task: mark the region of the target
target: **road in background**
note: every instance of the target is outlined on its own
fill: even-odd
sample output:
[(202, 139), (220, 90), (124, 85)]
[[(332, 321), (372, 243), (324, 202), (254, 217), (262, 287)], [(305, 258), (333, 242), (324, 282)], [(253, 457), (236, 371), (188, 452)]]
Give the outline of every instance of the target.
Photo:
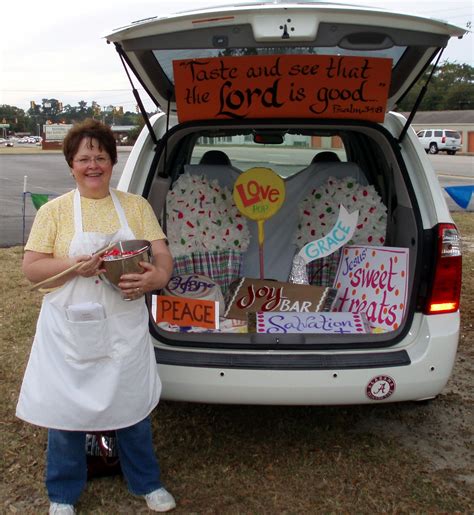
[[(28, 177), (26, 190), (33, 193), (47, 194), (58, 196), (74, 188), (75, 184), (68, 167), (61, 152), (44, 154), (0, 155), (0, 247), (5, 247), (23, 244), (23, 238), (27, 239), (36, 211), (28, 194), (23, 205), (23, 196), (24, 176)], [(118, 152), (118, 163), (115, 165), (111, 181), (112, 188), (116, 186), (130, 152)], [(25, 208), (25, 228), (23, 228), (23, 207)]]
[[(40, 154), (0, 155), (0, 247), (19, 245), (23, 244), (23, 192), (24, 176), (27, 176), (27, 191), (46, 194), (59, 195), (74, 188), (74, 183), (62, 154), (58, 153), (51, 154)], [(452, 186), (474, 184), (474, 156), (450, 156), (439, 154), (429, 157), (437, 173), (442, 186)], [(116, 186), (129, 154), (129, 150), (123, 150), (119, 148), (117, 165), (115, 166), (111, 182), (112, 187)], [(28, 196), (25, 203), (25, 239), (29, 233), (36, 211)], [(452, 211), (461, 210), (445, 192), (448, 206)], [(474, 199), (470, 205), (469, 211), (473, 211)], [(248, 167), (253, 165), (249, 162)]]

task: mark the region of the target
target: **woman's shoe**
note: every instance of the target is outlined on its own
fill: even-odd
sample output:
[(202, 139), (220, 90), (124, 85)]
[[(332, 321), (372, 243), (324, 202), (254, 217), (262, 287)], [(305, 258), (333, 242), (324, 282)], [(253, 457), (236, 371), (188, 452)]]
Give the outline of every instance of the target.
[(60, 503), (51, 502), (50, 505), (49, 511), (49, 515), (73, 515), (76, 513), (73, 505)]
[(148, 494), (144, 496), (148, 506), (150, 510), (160, 512), (164, 512), (172, 510), (176, 507), (176, 503), (174, 498), (166, 489), (162, 487), (162, 488), (155, 490)]

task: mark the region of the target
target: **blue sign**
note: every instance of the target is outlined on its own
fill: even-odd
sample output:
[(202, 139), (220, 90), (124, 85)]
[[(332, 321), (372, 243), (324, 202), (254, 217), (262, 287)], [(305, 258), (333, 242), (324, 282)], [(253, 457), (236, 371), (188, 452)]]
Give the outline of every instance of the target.
[(474, 191), (474, 185), (467, 185), (463, 186), (455, 186), (445, 187), (446, 191), (457, 204), (464, 209), (468, 209), (467, 208), (471, 200), (472, 195)]

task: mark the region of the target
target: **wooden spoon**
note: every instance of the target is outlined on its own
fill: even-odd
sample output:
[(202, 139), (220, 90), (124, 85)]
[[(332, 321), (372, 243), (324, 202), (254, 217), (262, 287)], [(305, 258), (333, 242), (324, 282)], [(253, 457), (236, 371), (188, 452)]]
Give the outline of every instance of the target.
[[(67, 269), (59, 273), (40, 282), (30, 286), (29, 289), (31, 291), (35, 290), (43, 286), (48, 283), (60, 278), (65, 275), (75, 270), (80, 267), (83, 263), (83, 261), (76, 263)], [(102, 254), (109, 250), (116, 245), (116, 241), (99, 250), (91, 255), (94, 256)]]

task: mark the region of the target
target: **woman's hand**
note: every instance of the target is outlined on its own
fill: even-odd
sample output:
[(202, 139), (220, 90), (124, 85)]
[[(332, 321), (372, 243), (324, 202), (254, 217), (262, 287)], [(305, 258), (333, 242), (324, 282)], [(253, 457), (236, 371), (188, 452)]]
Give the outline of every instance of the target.
[(139, 264), (143, 269), (142, 273), (123, 274), (118, 285), (121, 289), (125, 298), (129, 298), (134, 300), (140, 297), (145, 293), (163, 288), (168, 282), (172, 272), (173, 263), (171, 255), (164, 240), (156, 240), (152, 242), (153, 264), (142, 260)]
[(155, 283), (154, 279), (157, 272), (155, 266), (142, 260), (139, 264), (145, 271), (142, 273), (135, 273), (125, 274), (121, 276), (120, 281), (118, 285), (122, 290), (124, 298), (131, 299), (133, 300), (138, 298), (148, 291), (151, 291), (155, 289), (154, 285)]
[(76, 263), (83, 262), (76, 271), (76, 274), (82, 277), (93, 277), (105, 272), (105, 269), (103, 268), (101, 256), (99, 255), (90, 256), (89, 255), (76, 256)]

